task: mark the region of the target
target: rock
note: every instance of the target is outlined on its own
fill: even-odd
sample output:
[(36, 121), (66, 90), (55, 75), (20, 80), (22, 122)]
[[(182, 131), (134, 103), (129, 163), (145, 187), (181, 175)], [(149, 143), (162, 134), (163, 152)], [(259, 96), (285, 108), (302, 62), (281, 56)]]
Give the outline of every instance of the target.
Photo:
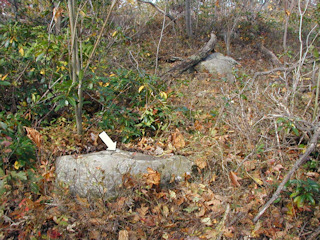
[(221, 75), (222, 77), (226, 77), (230, 82), (234, 82), (235, 78), (233, 74), (233, 68), (238, 62), (232, 58), (216, 52), (210, 55), (203, 61), (198, 64), (195, 68), (198, 72), (208, 72), (212, 74)]
[(140, 153), (118, 150), (116, 151), (105, 151), (82, 155), (74, 156), (70, 155), (57, 158), (56, 163), (56, 179), (59, 184), (63, 183), (69, 186), (70, 191), (81, 196), (96, 195), (100, 196), (103, 195), (110, 197), (117, 194), (116, 189), (122, 182), (122, 175), (126, 173), (134, 174), (132, 175), (147, 173), (147, 168), (149, 167), (161, 173), (161, 179), (162, 183), (168, 182), (173, 175), (178, 179), (183, 179), (184, 174), (190, 172), (193, 164), (189, 159), (183, 156), (178, 156), (174, 155), (160, 158)]

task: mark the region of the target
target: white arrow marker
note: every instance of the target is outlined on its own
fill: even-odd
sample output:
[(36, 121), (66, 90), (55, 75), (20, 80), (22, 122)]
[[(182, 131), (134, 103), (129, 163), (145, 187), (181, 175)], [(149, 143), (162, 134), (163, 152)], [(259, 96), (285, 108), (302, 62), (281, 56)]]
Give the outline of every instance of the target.
[(99, 134), (99, 136), (101, 139), (107, 146), (108, 147), (107, 150), (115, 151), (116, 149), (116, 142), (113, 142), (109, 136), (108, 136), (106, 132), (103, 131), (103, 132)]

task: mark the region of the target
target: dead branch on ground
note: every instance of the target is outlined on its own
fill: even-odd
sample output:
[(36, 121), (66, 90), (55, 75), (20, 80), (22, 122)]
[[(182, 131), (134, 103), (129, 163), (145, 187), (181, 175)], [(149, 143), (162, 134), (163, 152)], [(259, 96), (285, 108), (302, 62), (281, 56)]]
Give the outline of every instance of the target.
[(294, 70), (296, 66), (291, 66), (293, 67), (284, 68), (286, 67), (280, 67), (272, 69), (268, 71), (260, 72), (256, 72), (253, 77), (252, 80), (255, 80), (257, 77), (271, 74), (275, 72), (279, 72), (277, 71), (283, 72), (287, 72), (287, 71), (289, 72), (293, 70), (293, 68)]
[(318, 138), (320, 134), (320, 123), (318, 123), (316, 127), (313, 135), (310, 141), (309, 146), (303, 155), (299, 158), (280, 184), (270, 200), (266, 203), (252, 221), (257, 222), (262, 215), (279, 196), (285, 185), (296, 170), (308, 159), (309, 155), (313, 152), (317, 145)]
[(209, 56), (209, 54), (213, 51), (217, 41), (217, 37), (216, 36), (212, 31), (210, 39), (206, 44), (205, 46), (200, 49), (197, 53), (189, 57), (181, 63), (172, 68), (161, 76), (164, 78), (169, 74), (171, 74), (174, 76), (181, 74), (196, 65), (204, 59)]
[(282, 64), (281, 62), (273, 52), (265, 47), (266, 46), (262, 46), (264, 45), (260, 43), (258, 44), (257, 45), (258, 50), (260, 50), (267, 58), (271, 60), (272, 64), (275, 66), (281, 66)]

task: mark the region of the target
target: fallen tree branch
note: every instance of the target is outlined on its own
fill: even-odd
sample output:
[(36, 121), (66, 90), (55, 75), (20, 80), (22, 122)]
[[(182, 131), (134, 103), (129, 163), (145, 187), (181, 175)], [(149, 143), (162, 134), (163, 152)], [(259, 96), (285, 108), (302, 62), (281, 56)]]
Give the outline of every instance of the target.
[(181, 63), (172, 68), (161, 76), (162, 78), (166, 76), (168, 74), (173, 74), (173, 76), (178, 75), (184, 72), (193, 67), (203, 60), (204, 59), (209, 56), (209, 55), (214, 49), (217, 39), (216, 35), (212, 32), (211, 35), (210, 39), (206, 44), (206, 45), (199, 50), (198, 53), (193, 55), (189, 57)]
[(273, 65), (277, 66), (281, 66), (282, 64), (281, 62), (273, 52), (265, 47), (266, 46), (262, 46), (264, 45), (260, 43), (258, 45), (257, 43), (257, 48), (268, 58), (270, 59)]
[(260, 72), (256, 72), (253, 77), (252, 80), (255, 80), (258, 76), (262, 76), (266, 75), (279, 71), (284, 72), (289, 71), (293, 71), (291, 70), (295, 69), (296, 66), (291, 66), (293, 67), (284, 68), (286, 67), (280, 67), (272, 69), (268, 71)]
[(313, 135), (310, 141), (309, 146), (305, 152), (296, 162), (292, 168), (287, 174), (283, 180), (280, 184), (270, 200), (266, 203), (252, 221), (257, 222), (262, 215), (279, 196), (285, 185), (296, 170), (307, 160), (309, 156), (314, 150), (317, 144), (317, 141), (320, 134), (320, 123), (318, 123), (316, 127)]

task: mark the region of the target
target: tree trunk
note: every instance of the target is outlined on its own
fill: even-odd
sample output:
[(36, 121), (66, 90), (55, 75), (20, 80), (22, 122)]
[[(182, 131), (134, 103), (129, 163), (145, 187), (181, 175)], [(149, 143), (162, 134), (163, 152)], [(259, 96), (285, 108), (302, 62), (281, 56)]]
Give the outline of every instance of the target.
[(83, 130), (82, 125), (82, 115), (83, 97), (83, 93), (82, 84), (83, 76), (79, 76), (80, 74), (80, 64), (78, 50), (78, 38), (77, 34), (76, 13), (76, 2), (73, 0), (68, 0), (69, 16), (70, 21), (71, 41), (71, 76), (73, 85), (77, 85), (78, 87), (78, 100), (75, 107), (76, 124), (77, 128), (77, 134), (81, 135)]
[(285, 4), (284, 8), (285, 12), (285, 24), (284, 28), (283, 43), (283, 48), (286, 53), (287, 49), (287, 36), (289, 20), (292, 10), (294, 6), (295, 0), (291, 0), (291, 1), (289, 9), (287, 8), (288, 2), (288, 0), (287, 0), (283, 3)]
[(191, 12), (191, 0), (185, 0), (185, 10), (186, 8), (185, 12), (186, 26), (186, 31), (189, 38), (192, 38), (192, 29)]

